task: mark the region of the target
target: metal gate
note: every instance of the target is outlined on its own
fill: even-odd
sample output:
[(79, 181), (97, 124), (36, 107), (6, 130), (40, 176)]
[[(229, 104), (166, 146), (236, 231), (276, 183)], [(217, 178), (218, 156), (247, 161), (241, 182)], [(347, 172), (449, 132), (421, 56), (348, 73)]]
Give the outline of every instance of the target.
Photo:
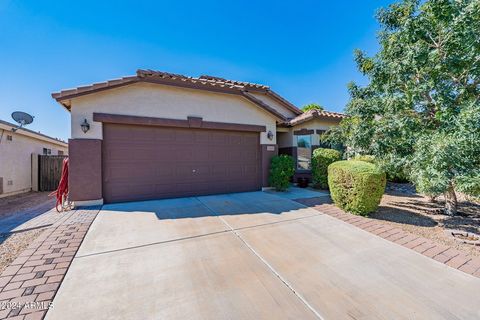
[(68, 156), (42, 155), (38, 155), (38, 187), (39, 191), (53, 191), (57, 189), (61, 177), (63, 160)]

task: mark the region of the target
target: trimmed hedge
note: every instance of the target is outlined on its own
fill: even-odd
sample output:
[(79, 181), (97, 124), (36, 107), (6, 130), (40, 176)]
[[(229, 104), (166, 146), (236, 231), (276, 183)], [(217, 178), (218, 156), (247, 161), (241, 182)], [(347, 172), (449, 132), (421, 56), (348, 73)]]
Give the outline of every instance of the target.
[(337, 206), (351, 213), (362, 215), (366, 215), (377, 210), (386, 187), (386, 174), (375, 165), (364, 161), (352, 160), (347, 161), (339, 161), (332, 164), (328, 167), (328, 182), (330, 189), (332, 199)]
[(290, 183), (290, 179), (291, 179), (295, 171), (294, 165), (294, 161), (292, 157), (288, 155), (280, 155), (278, 156), (273, 156), (271, 162), (269, 180), (270, 186), (274, 187), (278, 191), (283, 191), (287, 189)]
[(328, 166), (333, 163), (337, 161), (341, 160), (341, 154), (338, 150), (323, 148), (318, 148), (314, 150), (312, 157), (312, 175), (313, 185), (315, 188), (328, 189), (328, 182), (327, 178), (328, 174)]

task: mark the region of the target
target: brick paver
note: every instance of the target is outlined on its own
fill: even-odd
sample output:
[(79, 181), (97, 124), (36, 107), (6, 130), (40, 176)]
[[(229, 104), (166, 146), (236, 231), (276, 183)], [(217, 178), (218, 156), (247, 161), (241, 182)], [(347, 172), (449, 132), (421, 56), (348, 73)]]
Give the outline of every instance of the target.
[(0, 276), (0, 319), (18, 319), (22, 320), (33, 319), (43, 319), (66, 273), (71, 262), (90, 226), (99, 211), (100, 207), (94, 207), (87, 209), (73, 210), (62, 214), (53, 221), (54, 217), (48, 217), (53, 223), (33, 242), (4, 270)]
[(330, 199), (326, 199), (326, 197), (320, 197), (316, 198), (300, 199), (293, 200), (348, 223), (368, 232), (405, 247), (437, 261), (464, 272), (480, 278), (480, 257), (473, 258), (455, 249), (434, 242), (425, 238), (409, 233), (382, 221), (354, 215), (345, 212), (332, 204)]

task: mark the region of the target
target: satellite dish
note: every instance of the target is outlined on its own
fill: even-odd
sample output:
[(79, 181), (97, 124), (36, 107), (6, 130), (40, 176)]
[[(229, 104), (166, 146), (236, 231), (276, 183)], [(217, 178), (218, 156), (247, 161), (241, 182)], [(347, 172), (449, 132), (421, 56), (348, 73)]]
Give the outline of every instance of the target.
[(20, 125), (17, 127), (12, 129), (13, 132), (17, 131), (18, 129), (33, 122), (34, 117), (27, 113), (19, 111), (16, 111), (11, 114), (12, 118)]

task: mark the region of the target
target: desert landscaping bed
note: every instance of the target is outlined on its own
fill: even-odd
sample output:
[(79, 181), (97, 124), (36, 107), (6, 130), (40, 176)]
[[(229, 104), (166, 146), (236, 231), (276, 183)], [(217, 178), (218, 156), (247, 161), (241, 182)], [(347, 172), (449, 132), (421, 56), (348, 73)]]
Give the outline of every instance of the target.
[[(40, 214), (54, 207), (54, 199), (48, 196), (49, 192), (30, 192), (26, 193), (0, 198), (0, 224), (10, 224), (13, 216), (20, 215), (28, 215), (34, 217), (37, 213)], [(0, 273), (14, 261), (22, 251), (40, 235), (46, 228), (37, 228), (27, 229), (13, 232), (0, 232)]]
[(16, 259), (24, 249), (38, 237), (44, 229), (38, 229), (25, 231), (16, 233), (6, 234), (0, 234), (0, 275), (4, 269), (10, 265), (10, 263)]
[(480, 205), (463, 197), (459, 197), (458, 215), (453, 217), (442, 214), (443, 202), (443, 198), (439, 198), (433, 203), (427, 198), (416, 193), (414, 187), (408, 184), (402, 184), (388, 183), (386, 191), (382, 199), (380, 206), (376, 212), (369, 215), (370, 218), (383, 221), (410, 233), (426, 238), (440, 244), (451, 247), (470, 255), (475, 256), (480, 256), (480, 246), (475, 245), (475, 241), (463, 241), (468, 240), (460, 236), (454, 237), (452, 233), (464, 233), (473, 236), (472, 240), (476, 238), (480, 233)]

